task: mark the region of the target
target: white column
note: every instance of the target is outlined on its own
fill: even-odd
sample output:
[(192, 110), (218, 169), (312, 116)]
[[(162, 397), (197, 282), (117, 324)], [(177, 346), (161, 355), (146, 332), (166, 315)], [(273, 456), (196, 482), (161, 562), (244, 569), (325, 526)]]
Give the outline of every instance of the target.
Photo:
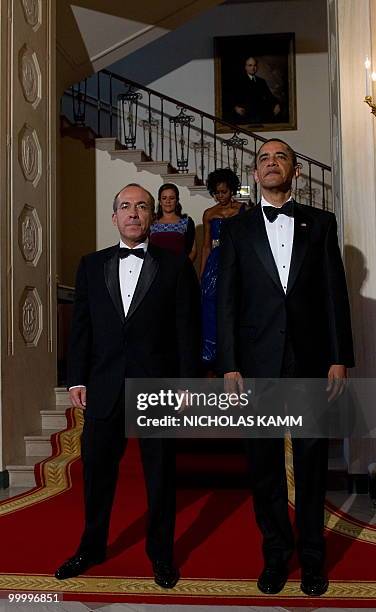
[(52, 406), (56, 381), (56, 358), (55, 185), (56, 112), (55, 73), (55, 0), (1, 0), (0, 21), (0, 57), (1, 61), (0, 96), (0, 202), (0, 244), (1, 278), (0, 413), (1, 427), (0, 450), (0, 474), (7, 464), (20, 460), (25, 451), (23, 436), (40, 428), (40, 410)]
[[(344, 253), (351, 305), (356, 357), (356, 367), (350, 374), (357, 377), (376, 377), (376, 196), (375, 117), (370, 114), (370, 109), (364, 102), (366, 84), (364, 63), (366, 58), (375, 55), (376, 49), (372, 49), (372, 32), (376, 34), (374, 11), (376, 4), (375, 0), (328, 0), (328, 14), (331, 91), (333, 173), (336, 211), (342, 226)], [(370, 462), (376, 460), (376, 441), (362, 441), (350, 440), (348, 446), (349, 473), (365, 473)]]

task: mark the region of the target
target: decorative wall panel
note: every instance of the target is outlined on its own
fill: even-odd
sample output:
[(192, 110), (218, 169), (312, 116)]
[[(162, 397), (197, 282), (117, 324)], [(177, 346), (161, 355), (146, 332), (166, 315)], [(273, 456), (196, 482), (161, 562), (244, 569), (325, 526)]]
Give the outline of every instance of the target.
[(41, 73), (37, 56), (34, 50), (29, 45), (24, 45), (20, 51), (19, 60), (19, 76), (24, 96), (27, 101), (32, 104), (35, 109), (41, 100), (41, 91), (42, 87), (41, 80)]
[(42, 174), (42, 153), (37, 133), (30, 125), (25, 124), (19, 135), (19, 160), (25, 179), (33, 183), (34, 187), (36, 187)]
[(42, 319), (42, 303), (37, 290), (35, 287), (26, 287), (21, 297), (20, 304), (20, 331), (25, 343), (26, 347), (33, 347), (37, 346), (43, 328)]
[(18, 233), (19, 247), (24, 258), (27, 263), (36, 266), (42, 252), (42, 228), (37, 211), (35, 208), (26, 204), (23, 209), (19, 217), (18, 226), (19, 231)]
[(34, 30), (38, 29), (42, 22), (42, 9), (41, 0), (21, 0), (25, 18), (27, 22)]

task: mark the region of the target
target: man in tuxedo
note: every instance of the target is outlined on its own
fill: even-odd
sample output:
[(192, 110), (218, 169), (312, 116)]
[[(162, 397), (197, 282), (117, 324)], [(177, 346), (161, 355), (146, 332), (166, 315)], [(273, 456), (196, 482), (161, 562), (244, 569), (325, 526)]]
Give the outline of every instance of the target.
[[(243, 377), (258, 378), (328, 378), (327, 400), (332, 401), (342, 392), (348, 368), (354, 365), (350, 314), (345, 276), (338, 243), (335, 214), (299, 204), (291, 196), (292, 179), (300, 173), (296, 157), (290, 146), (278, 139), (271, 139), (261, 146), (256, 159), (255, 179), (261, 185), (261, 202), (251, 210), (225, 223), (221, 235), (218, 288), (218, 360), (228, 388), (243, 389)], [(275, 594), (282, 590), (288, 576), (288, 563), (294, 548), (294, 538), (288, 514), (288, 500), (283, 437), (247, 440), (256, 519), (263, 536), (264, 569), (258, 579), (258, 587), (264, 593)], [(326, 483), (328, 444), (326, 439), (293, 438), (296, 522), (298, 529), (298, 552), (302, 571), (301, 590), (308, 595), (322, 595), (329, 585), (324, 570), (324, 507)]]
[(235, 119), (236, 123), (262, 123), (275, 121), (281, 111), (281, 108), (278, 100), (271, 92), (265, 79), (257, 76), (258, 64), (257, 59), (253, 57), (248, 57), (245, 62), (245, 73), (236, 88), (234, 109)]
[[(76, 576), (105, 559), (111, 511), (118, 475), (118, 466), (125, 449), (125, 396), (124, 383), (126, 378), (195, 377), (200, 352), (199, 329), (200, 304), (198, 281), (189, 258), (177, 256), (148, 242), (148, 232), (154, 216), (154, 200), (150, 193), (137, 184), (129, 184), (115, 196), (112, 219), (120, 234), (120, 244), (82, 257), (77, 274), (75, 303), (68, 359), (68, 376), (71, 405), (84, 409), (85, 420), (81, 442), (84, 475), (85, 525), (78, 551), (57, 570), (55, 575), (59, 580)], [(165, 588), (173, 588), (180, 576), (173, 563), (173, 550), (175, 515), (175, 487), (174, 480), (175, 458), (172, 440), (145, 438), (139, 440), (148, 500), (148, 519), (146, 551), (152, 563), (155, 582)]]

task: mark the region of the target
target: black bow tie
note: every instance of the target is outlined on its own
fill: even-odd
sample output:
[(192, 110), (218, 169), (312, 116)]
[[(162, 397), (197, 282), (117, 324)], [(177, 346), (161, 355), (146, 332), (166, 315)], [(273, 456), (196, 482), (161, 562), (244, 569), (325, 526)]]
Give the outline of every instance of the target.
[(263, 211), (270, 222), (274, 222), (277, 219), (278, 215), (283, 214), (290, 217), (294, 217), (294, 204), (292, 200), (290, 200), (281, 207), (267, 206), (263, 206)]
[(134, 255), (139, 258), (144, 259), (145, 255), (144, 249), (142, 248), (136, 248), (132, 249), (125, 247), (120, 247), (119, 250), (119, 258), (122, 259), (127, 257), (130, 255)]

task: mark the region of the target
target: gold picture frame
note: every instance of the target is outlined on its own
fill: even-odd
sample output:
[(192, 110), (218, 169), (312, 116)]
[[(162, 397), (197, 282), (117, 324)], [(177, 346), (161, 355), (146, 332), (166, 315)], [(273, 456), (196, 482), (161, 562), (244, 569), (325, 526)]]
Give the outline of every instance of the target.
[[(292, 130), (297, 129), (296, 108), (295, 45), (295, 33), (276, 33), (239, 36), (218, 37), (214, 38), (215, 78), (215, 115), (224, 121), (237, 125), (241, 128), (255, 132)], [(217, 132), (231, 132), (231, 128), (219, 122), (217, 128)]]

